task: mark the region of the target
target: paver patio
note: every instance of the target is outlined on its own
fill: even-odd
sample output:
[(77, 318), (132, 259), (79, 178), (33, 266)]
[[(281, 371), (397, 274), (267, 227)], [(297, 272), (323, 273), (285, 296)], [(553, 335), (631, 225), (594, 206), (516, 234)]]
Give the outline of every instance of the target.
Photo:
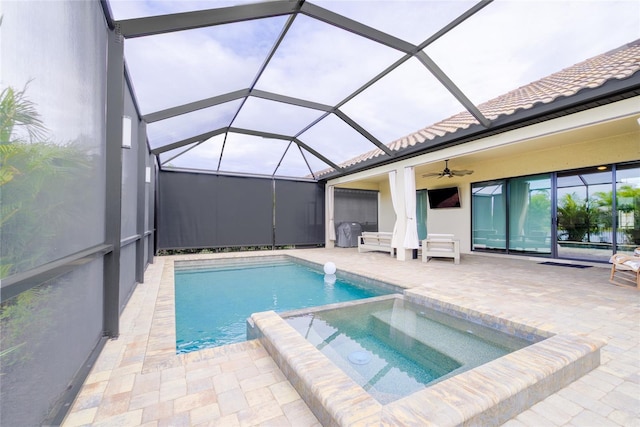
[(84, 425), (101, 426), (318, 426), (318, 421), (263, 347), (256, 340), (180, 355), (175, 354), (173, 286), (173, 260), (185, 259), (270, 255), (284, 253), (322, 264), (332, 260), (339, 268), (406, 287), (424, 287), (434, 298), (554, 332), (591, 336), (607, 343), (601, 350), (601, 366), (507, 422), (503, 426), (640, 426), (640, 291), (610, 285), (608, 265), (600, 265), (582, 269), (538, 264), (539, 259), (495, 257), (480, 255), (463, 255), (459, 266), (448, 260), (433, 260), (423, 264), (419, 259), (400, 262), (381, 252), (359, 254), (355, 249), (335, 248), (187, 256), (159, 257), (147, 269), (144, 283), (137, 286), (121, 317), (121, 337), (107, 343), (62, 425), (69, 427)]

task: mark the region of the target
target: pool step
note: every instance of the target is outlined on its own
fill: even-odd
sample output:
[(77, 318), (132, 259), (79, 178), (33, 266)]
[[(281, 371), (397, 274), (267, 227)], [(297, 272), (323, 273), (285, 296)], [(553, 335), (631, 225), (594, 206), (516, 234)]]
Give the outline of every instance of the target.
[(429, 318), (424, 314), (402, 307), (395, 307), (391, 309), (379, 311), (372, 313), (370, 321), (373, 329), (378, 334), (385, 335), (393, 339), (396, 343), (410, 345), (411, 340), (415, 340), (456, 361), (461, 365), (455, 372), (457, 373), (461, 370), (467, 370), (503, 356), (511, 351), (506, 346), (502, 346), (479, 337), (474, 333), (475, 325), (460, 324), (455, 326), (466, 326), (465, 329), (458, 329), (444, 324)]

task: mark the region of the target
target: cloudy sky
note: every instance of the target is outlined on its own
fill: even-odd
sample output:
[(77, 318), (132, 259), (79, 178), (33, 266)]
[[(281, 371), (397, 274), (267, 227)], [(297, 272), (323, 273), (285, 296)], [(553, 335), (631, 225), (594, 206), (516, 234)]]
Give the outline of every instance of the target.
[[(456, 28), (429, 46), (424, 51), (474, 103), (478, 104), (581, 61), (640, 38), (640, 2), (604, 0), (584, 1), (536, 1), (496, 0)], [(143, 114), (250, 87), (288, 17), (276, 17), (221, 26), (125, 40), (125, 56)], [(300, 14), (296, 19), (277, 52), (256, 84), (255, 88), (333, 106), (404, 55), (400, 52)], [(339, 109), (385, 144), (450, 116), (464, 109), (418, 60), (413, 58)], [(294, 136), (319, 117), (321, 112), (251, 97), (236, 116), (241, 101), (235, 101), (149, 125), (152, 148), (230, 125), (236, 127)], [(235, 134), (218, 136), (171, 160), (171, 165), (227, 171), (272, 174), (279, 162), (278, 175), (305, 176), (308, 172), (307, 161), (312, 170), (324, 169), (326, 164), (285, 141)], [(316, 5), (346, 16), (417, 45), (476, 3), (467, 1), (354, 1), (311, 1)], [(337, 164), (376, 147), (332, 114), (299, 136), (300, 140)], [(229, 6), (247, 2), (109, 0), (115, 20)], [(163, 156), (163, 161), (172, 158), (178, 151)], [(219, 162), (223, 144), (225, 154)]]

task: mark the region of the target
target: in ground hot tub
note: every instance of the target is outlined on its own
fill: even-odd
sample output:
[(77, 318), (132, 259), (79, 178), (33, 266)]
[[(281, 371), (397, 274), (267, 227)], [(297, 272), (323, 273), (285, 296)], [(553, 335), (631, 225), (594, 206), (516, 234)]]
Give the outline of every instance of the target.
[(264, 312), (252, 315), (249, 325), (252, 336), (258, 337), (283, 372), (323, 425), (349, 426), (364, 425), (424, 425), (451, 426), (464, 424), (499, 425), (598, 366), (601, 343), (582, 337), (556, 335), (502, 319), (453, 306), (407, 291), (404, 296), (393, 295), (285, 313)]
[(409, 395), (445, 379), (461, 373), (542, 340), (541, 336), (531, 337), (532, 341), (506, 334), (484, 326), (447, 315), (441, 312), (412, 303), (402, 298), (385, 298), (364, 304), (308, 310), (300, 314), (285, 314), (283, 318), (321, 352), (379, 402), (385, 404)]

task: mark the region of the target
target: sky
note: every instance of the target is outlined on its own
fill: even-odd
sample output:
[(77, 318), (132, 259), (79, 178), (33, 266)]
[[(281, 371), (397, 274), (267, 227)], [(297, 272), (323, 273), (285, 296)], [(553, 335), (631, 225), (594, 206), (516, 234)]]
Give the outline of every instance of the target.
[[(474, 104), (478, 104), (586, 59), (640, 38), (640, 1), (587, 0), (581, 1), (536, 1), (496, 0), (423, 50)], [(141, 111), (145, 114), (250, 87), (288, 17), (275, 17), (221, 26), (125, 40), (125, 56)], [(341, 102), (352, 92), (402, 57), (403, 53), (306, 16), (299, 15), (254, 88), (333, 106)], [(330, 115), (306, 131), (302, 131), (321, 116), (322, 112), (251, 97), (236, 116), (240, 100), (148, 125), (152, 148), (233, 124), (237, 127), (298, 137), (306, 145), (338, 164), (376, 147), (334, 115)], [(417, 59), (411, 58), (394, 71), (341, 107), (341, 111), (381, 142), (387, 144), (465, 109)], [(235, 172), (247, 172), (271, 175), (279, 163), (277, 175), (305, 176), (312, 170), (324, 169), (327, 165), (306, 151), (304, 158), (298, 148), (287, 141), (230, 133), (226, 139), (221, 135), (172, 160), (171, 165)], [(311, 1), (317, 5), (361, 22), (416, 45), (422, 42), (476, 2), (465, 1), (355, 1)], [(229, 6), (247, 2), (109, 0), (115, 20)], [(162, 156), (163, 161), (174, 156), (175, 152)], [(225, 155), (220, 163), (219, 158), (223, 145)]]

